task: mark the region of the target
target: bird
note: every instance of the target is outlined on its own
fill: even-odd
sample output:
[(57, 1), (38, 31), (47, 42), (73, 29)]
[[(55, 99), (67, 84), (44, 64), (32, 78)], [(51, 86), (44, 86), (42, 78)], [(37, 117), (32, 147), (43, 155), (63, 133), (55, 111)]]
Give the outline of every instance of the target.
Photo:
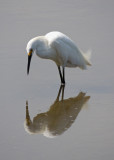
[[(29, 112), (28, 105), (28, 101), (26, 101), (26, 117), (24, 123), (24, 127), (26, 132), (33, 135), (36, 134), (41, 134), (48, 138), (54, 138), (61, 135), (70, 128), (75, 121), (82, 108), (86, 105), (90, 98), (90, 96), (86, 96), (86, 93), (82, 92), (78, 93), (78, 95), (74, 97), (71, 97), (67, 99), (64, 99), (64, 85), (61, 85), (56, 99), (46, 112), (41, 113), (37, 113), (33, 120), (31, 118)], [(60, 95), (61, 93), (61, 97)]]
[(83, 53), (76, 45), (74, 41), (64, 34), (58, 31), (52, 31), (43, 36), (39, 36), (31, 39), (27, 44), (26, 51), (27, 49), (28, 59), (27, 70), (27, 74), (29, 74), (29, 72), (31, 60), (33, 53), (36, 53), (37, 56), (41, 58), (48, 59), (49, 59), (55, 62), (57, 66), (59, 73), (62, 86), (63, 85), (65, 85), (65, 67), (78, 67), (82, 69), (86, 69), (88, 64), (90, 67), (91, 65), (90, 59), (91, 57), (91, 51), (89, 50), (88, 49), (87, 53)]

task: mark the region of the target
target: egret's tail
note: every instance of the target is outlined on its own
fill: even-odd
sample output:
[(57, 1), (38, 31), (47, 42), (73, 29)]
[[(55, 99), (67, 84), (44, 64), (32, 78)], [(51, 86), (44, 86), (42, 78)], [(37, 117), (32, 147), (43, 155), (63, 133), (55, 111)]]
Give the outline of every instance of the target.
[(91, 66), (92, 65), (90, 60), (91, 58), (91, 52), (93, 51), (89, 50), (87, 52), (83, 54), (84, 57), (87, 64), (87, 65)]

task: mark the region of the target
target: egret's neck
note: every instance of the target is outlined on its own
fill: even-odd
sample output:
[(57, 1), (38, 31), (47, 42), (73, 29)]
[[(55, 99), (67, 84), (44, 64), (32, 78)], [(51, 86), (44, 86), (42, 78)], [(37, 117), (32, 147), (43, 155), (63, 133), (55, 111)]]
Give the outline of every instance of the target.
[(41, 36), (43, 37), (39, 37), (36, 48), (36, 50), (35, 50), (37, 55), (42, 58), (48, 59), (52, 59), (53, 60), (55, 52), (56, 51), (52, 48), (50, 46), (48, 43), (48, 41), (44, 38), (46, 37)]

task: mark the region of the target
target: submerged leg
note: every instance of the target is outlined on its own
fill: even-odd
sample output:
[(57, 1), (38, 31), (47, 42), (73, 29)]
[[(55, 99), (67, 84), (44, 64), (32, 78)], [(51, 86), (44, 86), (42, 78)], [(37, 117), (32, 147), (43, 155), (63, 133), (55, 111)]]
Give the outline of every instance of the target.
[(61, 95), (61, 100), (65, 99), (64, 98), (64, 93), (65, 85), (60, 85), (59, 91), (56, 99), (55, 102), (58, 102), (59, 101), (60, 93)]
[(63, 85), (62, 88), (62, 95), (61, 100), (65, 99), (64, 98), (64, 93), (65, 85)]
[(62, 86), (62, 84), (59, 89), (58, 95), (57, 96), (56, 101), (59, 101), (60, 93), (61, 95)]

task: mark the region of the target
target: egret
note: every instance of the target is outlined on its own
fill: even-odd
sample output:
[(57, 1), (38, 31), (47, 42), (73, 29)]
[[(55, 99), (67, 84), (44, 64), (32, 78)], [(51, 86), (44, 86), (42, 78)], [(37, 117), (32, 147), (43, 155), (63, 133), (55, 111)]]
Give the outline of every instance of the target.
[[(26, 50), (27, 50), (28, 56), (27, 74), (29, 74), (29, 72), (30, 64), (33, 53), (37, 53), (35, 54), (41, 58), (48, 59), (49, 59), (55, 62), (58, 68), (59, 73), (61, 81), (61, 84), (65, 85), (65, 67), (78, 67), (82, 69), (86, 69), (87, 65), (91, 65), (90, 61), (91, 53), (90, 51), (84, 54), (80, 49), (78, 49), (74, 42), (67, 36), (66, 35), (62, 33), (57, 31), (47, 33), (45, 36), (39, 36), (32, 39), (28, 42)], [(62, 71), (61, 69), (62, 67)]]

